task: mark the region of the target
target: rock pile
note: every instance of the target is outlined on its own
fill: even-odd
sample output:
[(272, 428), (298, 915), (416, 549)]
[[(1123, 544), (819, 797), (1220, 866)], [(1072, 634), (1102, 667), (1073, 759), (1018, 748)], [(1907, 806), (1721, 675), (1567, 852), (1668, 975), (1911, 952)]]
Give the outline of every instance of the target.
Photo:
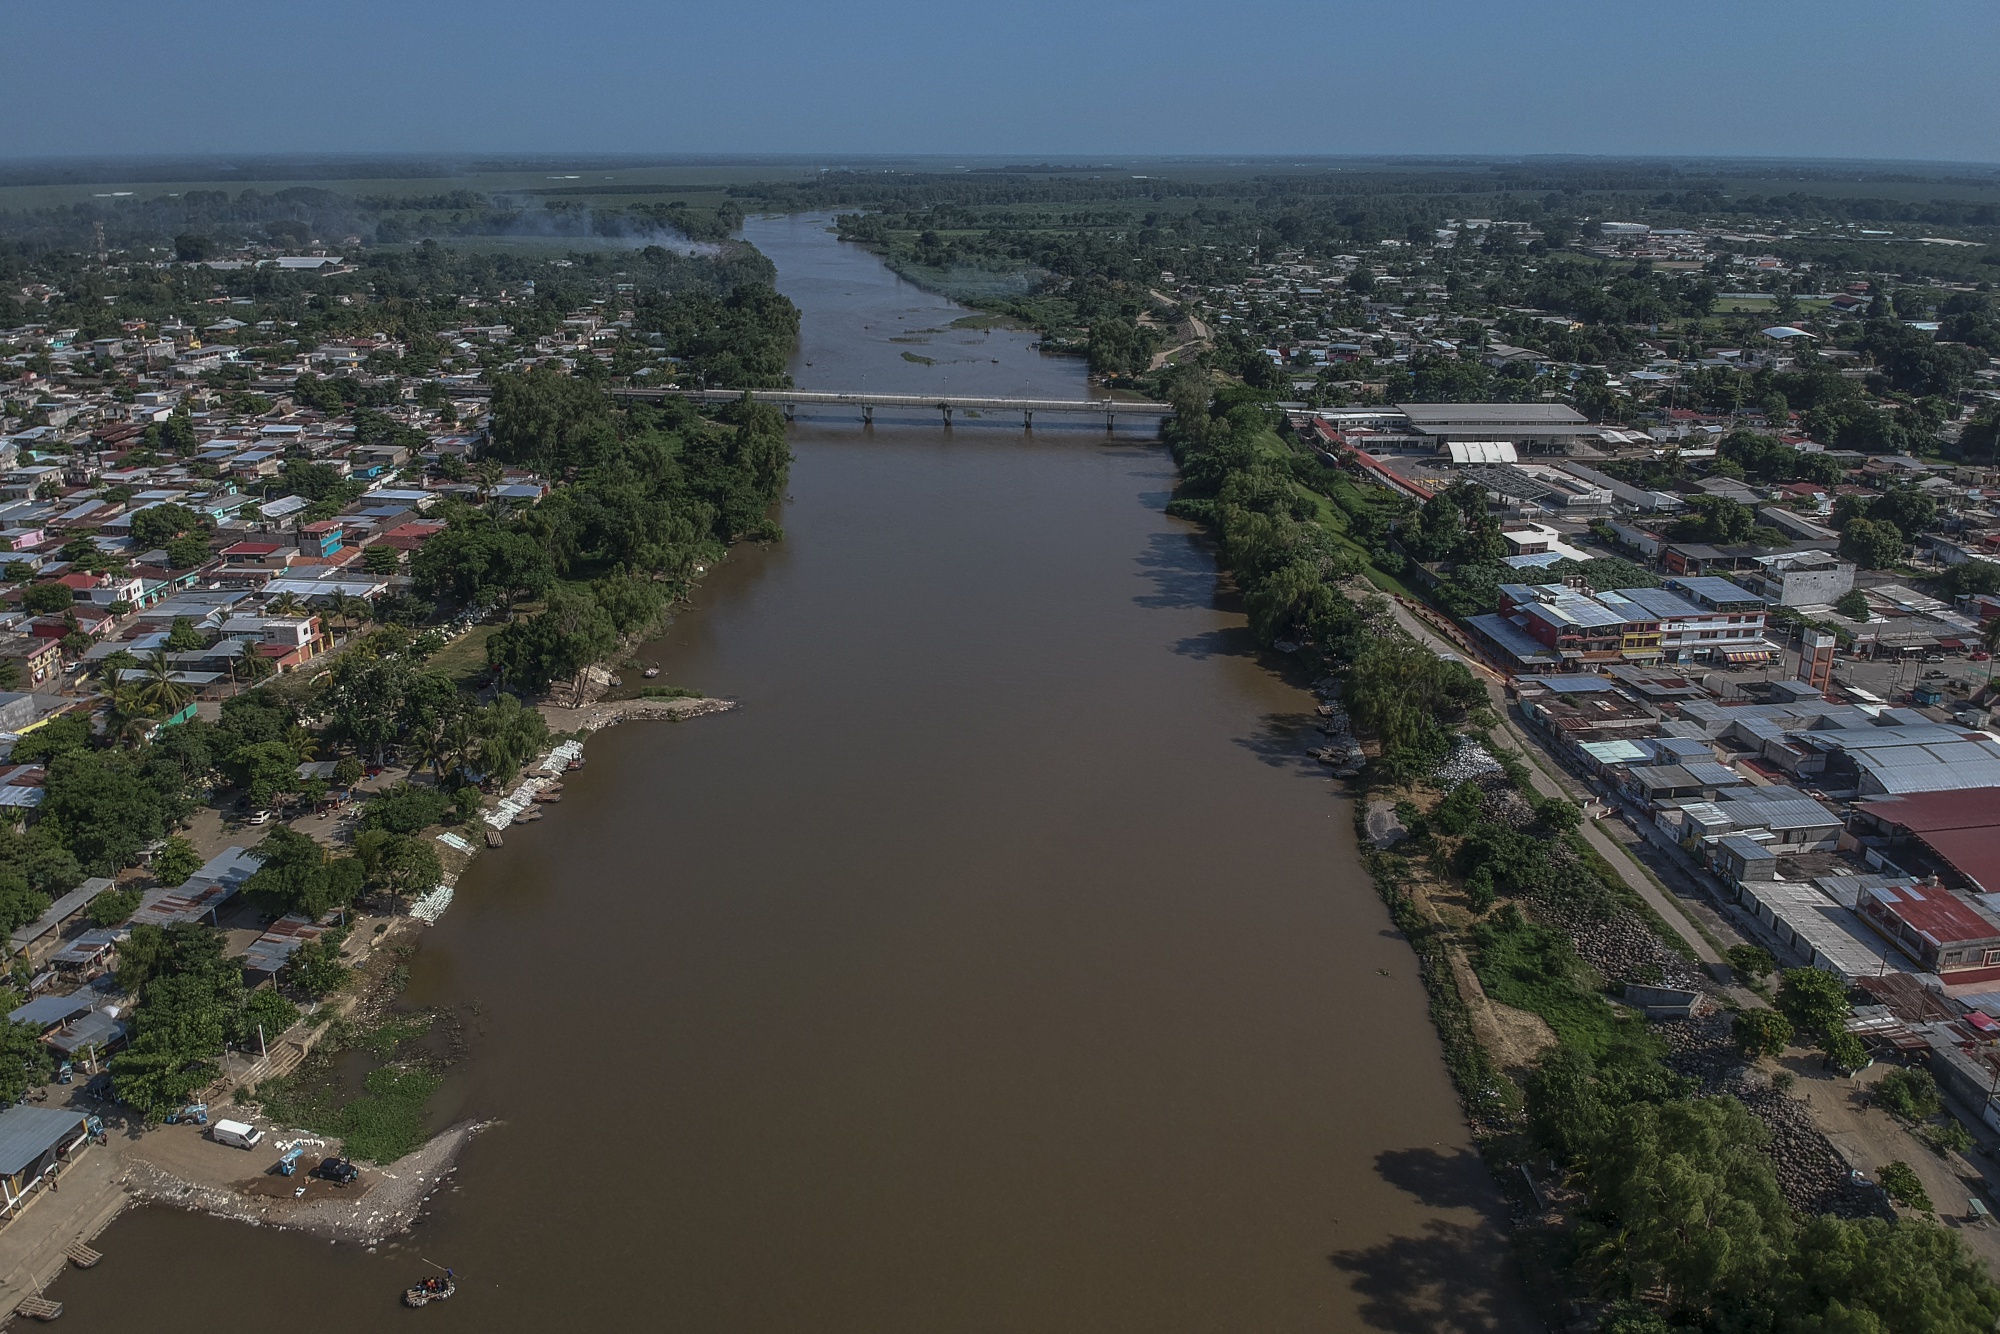
[(1772, 1158), (1781, 1192), (1793, 1208), (1808, 1214), (1829, 1213), (1843, 1218), (1894, 1217), (1879, 1187), (1854, 1181), (1849, 1164), (1813, 1123), (1804, 1105), (1776, 1088), (1761, 1072), (1745, 1065), (1731, 1035), (1731, 1021), (1726, 1014), (1711, 1015), (1656, 1024), (1652, 1030), (1667, 1041), (1669, 1067), (1694, 1079), (1704, 1094), (1735, 1096), (1766, 1128), (1771, 1138), (1766, 1150)]
[(1462, 735), (1454, 737), (1451, 751), (1432, 773), (1431, 781), (1441, 789), (1448, 790), (1469, 779), (1502, 772), (1499, 762), (1474, 738)]
[(1575, 905), (1537, 901), (1536, 917), (1568, 935), (1579, 957), (1608, 980), (1620, 983), (1630, 981), (1694, 990), (1709, 990), (1709, 981), (1701, 971), (1677, 953), (1665, 947), (1645, 921), (1630, 911), (1618, 910), (1607, 916), (1594, 915)]

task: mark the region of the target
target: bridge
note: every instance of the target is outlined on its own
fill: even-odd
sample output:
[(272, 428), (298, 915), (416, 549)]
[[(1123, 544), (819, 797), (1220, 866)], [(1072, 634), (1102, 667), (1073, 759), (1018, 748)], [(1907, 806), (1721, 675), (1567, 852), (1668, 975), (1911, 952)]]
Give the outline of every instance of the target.
[[(790, 421), (799, 408), (846, 408), (859, 410), (862, 421), (872, 423), (875, 410), (940, 411), (945, 426), (951, 426), (954, 412), (1009, 414), (1020, 412), (1024, 429), (1032, 429), (1034, 414), (1102, 417), (1108, 432), (1119, 416), (1161, 420), (1174, 414), (1172, 404), (1137, 400), (1074, 400), (971, 396), (833, 392), (780, 389), (748, 390), (753, 401), (781, 406)], [(619, 388), (608, 391), (614, 397), (629, 400), (662, 402), (670, 398), (684, 398), (706, 403), (726, 403), (740, 400), (745, 390)]]

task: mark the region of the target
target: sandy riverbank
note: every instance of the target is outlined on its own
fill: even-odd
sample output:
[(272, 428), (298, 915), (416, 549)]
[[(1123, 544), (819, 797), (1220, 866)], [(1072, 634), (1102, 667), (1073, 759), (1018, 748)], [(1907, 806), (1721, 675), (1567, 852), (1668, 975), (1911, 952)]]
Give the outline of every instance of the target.
[[(138, 1200), (186, 1208), (245, 1223), (304, 1231), (336, 1240), (372, 1244), (408, 1229), (436, 1189), (454, 1169), (458, 1157), (471, 1137), (494, 1123), (467, 1121), (440, 1133), (419, 1149), (385, 1168), (364, 1168), (360, 1181), (346, 1188), (299, 1174), (289, 1179), (270, 1172), (267, 1165), (245, 1177), (240, 1169), (277, 1156), (277, 1145), (293, 1137), (270, 1132), (255, 1155), (214, 1145), (221, 1154), (234, 1154), (237, 1160), (218, 1171), (211, 1166), (215, 1156), (185, 1151), (132, 1151), (124, 1187)], [(304, 1161), (309, 1164), (329, 1149), (308, 1149)]]
[(669, 699), (651, 696), (616, 700), (596, 700), (578, 705), (543, 704), (539, 708), (552, 731), (565, 733), (592, 732), (627, 721), (644, 720), (680, 721), (690, 718), (735, 710), (740, 705), (734, 700), (705, 697)]

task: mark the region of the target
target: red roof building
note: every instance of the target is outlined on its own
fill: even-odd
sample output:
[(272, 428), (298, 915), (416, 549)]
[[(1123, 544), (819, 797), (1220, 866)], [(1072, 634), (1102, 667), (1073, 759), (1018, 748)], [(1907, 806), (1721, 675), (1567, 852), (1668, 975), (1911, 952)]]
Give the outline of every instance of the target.
[(1987, 983), (2000, 978), (2000, 923), (1967, 899), (1933, 882), (1875, 887), (1862, 892), (1857, 906), (1863, 919), (1921, 967), (1950, 984)]
[(2000, 893), (2000, 788), (1986, 787), (1905, 795), (1859, 803), (1854, 808), (1854, 832), (1884, 838), (1893, 856), (1898, 848), (1916, 844), (1937, 861), (1939, 871), (1949, 871), (1977, 893)]

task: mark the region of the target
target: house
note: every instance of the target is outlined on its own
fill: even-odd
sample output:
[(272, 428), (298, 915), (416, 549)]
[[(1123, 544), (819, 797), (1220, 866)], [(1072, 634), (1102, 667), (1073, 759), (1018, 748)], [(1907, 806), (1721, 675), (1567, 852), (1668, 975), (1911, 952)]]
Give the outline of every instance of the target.
[(2000, 980), (2000, 921), (1967, 899), (1933, 883), (1905, 883), (1872, 887), (1862, 892), (1857, 907), (1863, 920), (1921, 968), (1938, 976), (1947, 986)]
[(1755, 557), (1752, 569), (1739, 573), (1739, 581), (1744, 587), (1776, 605), (1791, 607), (1810, 606), (1829, 606), (1853, 588), (1857, 566), (1830, 553), (1815, 551), (1785, 551)]
[(59, 677), (62, 670), (62, 655), (58, 639), (19, 634), (0, 635), (0, 662), (14, 663), (15, 684), (31, 690)]

